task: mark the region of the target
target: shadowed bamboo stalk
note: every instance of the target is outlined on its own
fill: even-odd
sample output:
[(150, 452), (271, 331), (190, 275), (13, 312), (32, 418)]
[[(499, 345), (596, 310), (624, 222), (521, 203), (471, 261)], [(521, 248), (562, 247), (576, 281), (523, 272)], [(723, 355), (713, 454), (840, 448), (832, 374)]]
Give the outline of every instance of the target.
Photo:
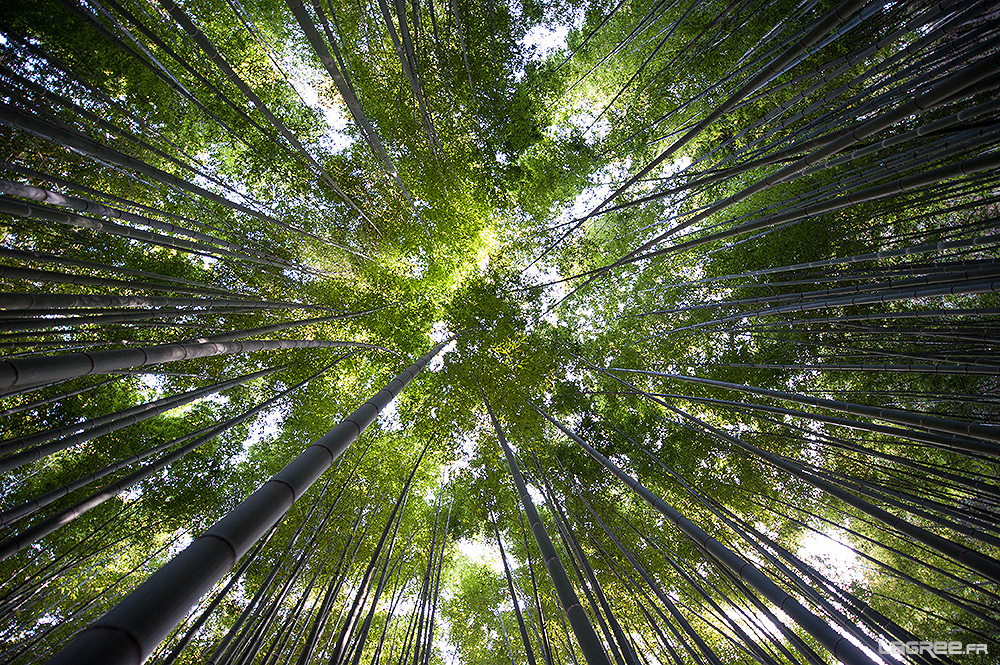
[[(610, 368), (614, 371), (630, 372), (700, 384), (773, 397), (794, 402), (878, 419), (894, 423), (976, 438), (991, 442), (1000, 442), (1000, 428), (974, 423), (969, 423), (897, 409), (885, 408), (811, 397), (773, 390), (701, 378), (668, 373), (618, 368)], [(997, 446), (984, 443), (981, 452), (995, 456), (1000, 454)]]
[[(108, 221), (104, 221), (40, 205), (29, 203), (3, 195), (0, 199), (0, 213), (28, 219), (38, 219), (75, 228), (80, 228), (103, 232), (117, 236), (190, 253), (209, 256), (216, 255), (253, 263), (281, 267), (281, 264), (199, 242), (184, 239), (143, 230)], [(16, 188), (0, 187), (0, 190), (13, 189), (15, 194), (22, 195), (24, 187)]]
[[(647, 450), (642, 450), (656, 461), (694, 497), (720, 519), (736, 531), (754, 536), (745, 538), (762, 556), (784, 574), (804, 595), (823, 608), (846, 631), (850, 633), (871, 651), (878, 652), (877, 644), (833, 604), (815, 588), (806, 583), (768, 551), (758, 540), (764, 542), (771, 548), (792, 564), (803, 577), (811, 578), (820, 584), (820, 589), (824, 586), (832, 587), (837, 585), (821, 573), (799, 559), (773, 541), (711, 497), (704, 494), (693, 487), (676, 472)], [(879, 630), (881, 625), (887, 625), (895, 637), (903, 641), (913, 641), (915, 637), (882, 615), (855, 598), (856, 604), (862, 604), (862, 619), (872, 615), (879, 620), (877, 625), (872, 625), (872, 629)]]
[(520, 603), (516, 594), (511, 574), (497, 524), (496, 520), (491, 512), (489, 515), (497, 542), (501, 560), (503, 564), (507, 585), (525, 652), (527, 659), (528, 665), (536, 665), (533, 651), (531, 647), (529, 638), (521, 610)]
[(89, 275), (84, 275), (16, 266), (0, 266), (0, 279), (36, 282), (51, 284), (61, 283), (131, 289), (143, 291), (182, 293), (212, 297), (214, 293), (194, 288), (147, 282), (94, 277)]
[(336, 599), (341, 585), (345, 578), (337, 574), (342, 568), (347, 560), (347, 556), (364, 514), (360, 512), (355, 522), (350, 537), (344, 545), (341, 556), (336, 568), (336, 572), (331, 576), (327, 583), (327, 587), (318, 610), (311, 623), (308, 635), (296, 661), (297, 665), (308, 665), (321, 634), (326, 626), (331, 610)]
[[(911, 538), (971, 569), (990, 580), (1000, 583), (1000, 561), (980, 552), (964, 546), (898, 517), (831, 483), (808, 472), (801, 463), (767, 451), (748, 443), (738, 436), (733, 436), (666, 402), (646, 394), (648, 398), (662, 405), (686, 419), (697, 424), (717, 439), (731, 443), (837, 498)], [(626, 383), (630, 388), (636, 388)]]
[[(257, 415), (327, 371), (338, 362), (334, 362), (306, 379), (282, 391), (276, 395), (243, 413), (218, 425), (153, 462), (143, 466), (122, 478), (95, 492), (53, 516), (33, 525), (16, 536), (0, 540), (0, 560), (5, 559), (39, 539), (54, 532), (92, 509), (123, 492), (230, 429)], [(35, 507), (39, 506), (40, 501), (35, 501)]]
[(7, 258), (13, 258), (22, 261), (51, 265), (70, 266), (111, 273), (119, 276), (124, 275), (130, 275), (150, 278), (157, 281), (148, 284), (156, 284), (159, 288), (173, 290), (170, 284), (180, 284), (193, 288), (193, 292), (229, 297), (245, 298), (247, 294), (235, 294), (223, 288), (152, 272), (132, 269), (122, 266), (116, 266), (90, 261), (86, 261), (34, 251), (17, 250), (0, 246), (0, 256)]
[(150, 402), (141, 404), (98, 417), (57, 428), (46, 430), (29, 435), (0, 441), (0, 453), (5, 454), (56, 441), (60, 445), (51, 447), (32, 448), (33, 453), (30, 460), (26, 458), (15, 463), (10, 456), (0, 460), (0, 471), (5, 471), (58, 450), (66, 449), (102, 435), (155, 416), (210, 394), (223, 391), (231, 387), (288, 367), (284, 366), (264, 370)]
[[(414, 200), (370, 121), (363, 110), (361, 103), (354, 90), (338, 67), (304, 6), (302, 0), (286, 0), (287, 4), (325, 68), (326, 68), (357, 126), (361, 131), (374, 155), (378, 159), (387, 175), (393, 179), (425, 231), (429, 231), (415, 204)], [(331, 44), (335, 49), (337, 44)]]
[[(616, 661), (622, 665), (638, 665), (635, 652), (612, 609), (605, 593), (590, 564), (588, 559), (571, 527), (569, 517), (557, 501), (555, 493), (536, 456), (532, 452), (544, 489), (543, 495), (559, 530), (565, 549), (568, 553), (582, 585), (605, 635), (606, 642), (609, 646)], [(594, 602), (594, 596), (598, 600), (599, 608)]]
[[(66, 126), (57, 126), (8, 104), (0, 102), (0, 123), (84, 154), (99, 161), (107, 161), (127, 171), (136, 172), (163, 184), (227, 207), (288, 231), (311, 238), (324, 244), (370, 260), (368, 256), (297, 226), (289, 224), (246, 205), (238, 203), (124, 153), (93, 140), (81, 133)], [(64, 214), (63, 218), (68, 219), (72, 216)], [(242, 199), (240, 192), (234, 192)]]
[[(401, 521), (402, 512), (405, 507), (413, 480), (429, 445), (429, 440), (418, 457), (387, 519), (354, 598), (337, 638), (330, 660), (331, 665), (339, 665), (347, 661), (350, 649), (355, 649), (358, 656), (363, 648), (381, 594), (387, 581), (387, 571)], [(371, 584), (374, 575), (378, 570), (379, 574), (370, 611), (358, 630), (357, 621), (372, 589)], [(385, 548), (384, 567), (379, 571), (378, 563)], [(356, 630), (360, 635), (355, 637)]]
[(90, 385), (66, 391), (50, 397), (40, 399), (5, 409), (0, 412), (0, 419), (27, 410), (36, 410), (40, 407), (55, 402), (61, 402), (67, 398), (87, 392), (116, 380), (116, 376)]
[(83, 631), (65, 648), (49, 661), (49, 665), (140, 665), (197, 601), (215, 585), (250, 547), (287, 512), (296, 501), (375, 419), (382, 410), (446, 345), (447, 341), (439, 344), (402, 372), (333, 429), (310, 446), (278, 473), (154, 574), (114, 608)]
[(723, 568), (744, 580), (780, 608), (800, 626), (841, 661), (848, 664), (869, 665), (871, 661), (860, 649), (834, 630), (824, 621), (809, 611), (796, 599), (780, 588), (751, 563), (739, 556), (663, 501), (565, 426), (537, 407), (532, 407), (543, 417), (555, 426), (613, 474), (625, 483), (638, 495), (666, 517)]
[[(691, 627), (668, 595), (636, 558), (634, 554), (610, 529), (579, 491), (577, 491), (577, 496), (605, 533), (622, 553), (642, 579), (679, 624), (687, 630)], [(718, 616), (727, 621), (749, 650), (762, 662), (768, 662), (770, 658), (765, 655), (761, 658), (762, 650), (738, 623), (732, 620), (717, 604), (711, 596), (707, 594), (678, 568), (678, 572), (697, 590), (701, 591), (705, 600), (712, 606)], [(690, 630), (689, 634), (707, 660), (714, 665), (722, 665), (722, 661), (696, 631)], [(657, 607), (657, 613), (663, 614)], [(610, 558), (605, 556), (606, 560), (610, 562)]]
[[(846, 534), (877, 546), (903, 559), (908, 560), (950, 580), (961, 588), (970, 586), (970, 581), (929, 564), (926, 556), (919, 558), (886, 544), (886, 538), (875, 538), (798, 506), (793, 505), (774, 497), (762, 497), (766, 502), (749, 499), (754, 504), (779, 516), (790, 523), (807, 530), (822, 534), (816, 527), (796, 519), (776, 508), (774, 504), (782, 504), (832, 527), (843, 530)], [(976, 601), (970, 601), (954, 593), (940, 589), (888, 564), (859, 548), (854, 551), (860, 557), (872, 563), (892, 576), (909, 583), (950, 603), (962, 611), (977, 617), (995, 629), (1000, 629), (1000, 622), (995, 618), (995, 613), (986, 614), (969, 604)], [(998, 598), (984, 589), (979, 589), (994, 601)]]
[(280, 221), (244, 205), (230, 201), (221, 195), (216, 194), (119, 151), (97, 142), (70, 128), (57, 126), (8, 104), (0, 104), (0, 123), (63, 146), (74, 149), (102, 160), (106, 160), (127, 170), (132, 170), (165, 184), (180, 188), (219, 204), (279, 226), (285, 226)]
[(118, 350), (67, 354), (0, 361), (0, 394), (5, 394), (15, 389), (43, 385), (90, 374), (106, 374), (112, 371), (168, 362), (221, 355), (283, 349), (351, 347), (389, 350), (359, 342), (315, 340), (254, 340), (238, 342), (230, 341), (202, 341), (168, 343), (155, 346), (127, 348)]
[[(161, 203), (159, 207), (142, 203), (123, 197), (45, 172), (23, 166), (19, 164), (0, 160), (0, 168), (22, 176), (26, 179), (47, 183), (51, 187), (59, 187), (86, 195), (97, 201), (113, 203), (125, 209), (142, 211), (147, 217), (151, 215), (156, 218), (164, 218), (183, 223), (185, 227), (198, 227), (225, 237), (239, 236), (240, 232), (227, 220), (209, 210), (200, 210), (198, 215), (191, 217), (161, 209), (168, 206)], [(241, 237), (239, 241), (250, 243), (256, 247), (255, 251), (299, 270), (309, 270), (306, 267), (270, 254), (275, 248), (269, 247), (259, 239)], [(196, 218), (205, 213), (214, 218), (219, 225), (212, 224), (203, 219)], [(180, 195), (192, 201), (195, 197), (182, 191)], [(175, 278), (163, 277), (170, 280)]]
[[(758, 411), (811, 420), (863, 431), (883, 434), (953, 451), (957, 446), (952, 445), (956, 435), (945, 437), (915, 430), (909, 430), (866, 423), (859, 421), (745, 402), (738, 402), (667, 393), (648, 393), (655, 397), (686, 400), (702, 404), (712, 404), (741, 413), (750, 413)], [(971, 490), (1000, 499), (1000, 487), (975, 479), (957, 475), (935, 465), (931, 466), (919, 463), (907, 458), (880, 452), (872, 448), (851, 443), (825, 434), (823, 438), (833, 445), (851, 450), (863, 455), (881, 458), (919, 471), (924, 474), (932, 474), (965, 486)], [(641, 391), (629, 394), (642, 395)]]
[(489, 403), (480, 386), (480, 395), (486, 407), (498, 441), (503, 451), (517, 492), (542, 556), (544, 564), (552, 580), (560, 603), (577, 639), (588, 665), (612, 665), (606, 651), (581, 604), (533, 503), (517, 463)]
[(296, 135), (279, 119), (275, 115), (268, 106), (233, 69), (207, 36), (199, 29), (181, 7), (171, 0), (159, 0), (160, 6), (171, 15), (219, 69), (245, 96), (280, 134), (292, 145), (308, 166), (363, 218), (367, 219), (366, 215), (304, 146)]
[(813, 25), (808, 33), (802, 35), (797, 41), (764, 67), (738, 90), (657, 157), (613, 192), (587, 216), (592, 216), (604, 208), (610, 202), (642, 178), (708, 127), (712, 123), (734, 108), (743, 99), (753, 93), (782, 72), (802, 53), (865, 4), (862, 0), (849, 0), (840, 4), (829, 14)]

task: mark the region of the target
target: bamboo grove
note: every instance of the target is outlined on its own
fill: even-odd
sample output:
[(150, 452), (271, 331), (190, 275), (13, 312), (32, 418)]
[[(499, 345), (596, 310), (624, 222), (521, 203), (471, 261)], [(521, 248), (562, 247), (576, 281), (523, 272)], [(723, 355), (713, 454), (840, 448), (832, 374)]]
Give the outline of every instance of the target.
[(765, 0), (408, 0), (7, 0), (0, 9), (0, 415), (0, 663), (266, 664), (762, 665), (992, 663), (1000, 651), (1000, 262), (1000, 5), (993, 1)]

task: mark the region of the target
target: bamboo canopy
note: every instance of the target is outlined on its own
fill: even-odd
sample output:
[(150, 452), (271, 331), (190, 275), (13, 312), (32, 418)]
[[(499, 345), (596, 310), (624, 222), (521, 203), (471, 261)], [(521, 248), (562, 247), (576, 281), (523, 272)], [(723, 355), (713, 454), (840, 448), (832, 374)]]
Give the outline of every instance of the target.
[(429, 665), (764, 665), (993, 663), (1000, 648), (1000, 188), (1000, 5), (992, 0), (885, 2), (874, 0), (377, 0), (8, 0), (0, 12), (0, 664)]

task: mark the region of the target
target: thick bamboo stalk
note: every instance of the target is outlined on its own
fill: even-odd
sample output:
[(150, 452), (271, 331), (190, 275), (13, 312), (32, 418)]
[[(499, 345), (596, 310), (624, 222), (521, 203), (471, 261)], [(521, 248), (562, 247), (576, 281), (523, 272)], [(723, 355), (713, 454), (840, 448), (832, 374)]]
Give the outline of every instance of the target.
[(190, 642), (211, 615), (214, 610), (226, 597), (270, 540), (275, 532), (273, 528), (261, 538), (251, 551), (243, 558), (239, 568), (232, 574), (227, 582), (213, 598), (172, 649), (163, 659), (157, 661), (157, 665), (171, 665)]
[(300, 520), (297, 527), (286, 545), (286, 550), (290, 553), (288, 557), (278, 557), (272, 564), (268, 573), (258, 587), (250, 601), (233, 624), (229, 628), (226, 634), (205, 662), (212, 665), (223, 662), (229, 648), (237, 638), (240, 630), (267, 601), (271, 586), (277, 577), (284, 563), (293, 556), (300, 556), (304, 549), (301, 545), (296, 553), (291, 554), (300, 537), (311, 522), (313, 516), (318, 511), (321, 498), (325, 495), (321, 492), (314, 497), (305, 518)]
[(49, 661), (49, 665), (113, 665), (140, 665), (187, 611), (229, 571), (243, 554), (290, 509), (293, 504), (375, 419), (382, 410), (441, 350), (447, 342), (442, 342), (401, 373), (333, 429), (310, 446), (284, 468), (106, 614), (79, 634), (72, 642)]
[(84, 308), (128, 308), (177, 307), (222, 308), (277, 309), (328, 310), (332, 308), (319, 305), (276, 301), (261, 301), (217, 298), (212, 294), (206, 298), (163, 297), (157, 296), (114, 296), (89, 294), (37, 293), (15, 292), (0, 292), (0, 309), (9, 311), (60, 310)]
[[(806, 583), (783, 564), (769, 550), (756, 541), (763, 541), (787, 560), (804, 576), (820, 583), (820, 590), (823, 586), (832, 587), (836, 585), (814, 568), (803, 562), (715, 500), (694, 488), (690, 484), (648, 451), (644, 451), (662, 465), (669, 474), (713, 513), (737, 532), (742, 532), (755, 537), (746, 539), (762, 556), (784, 574), (804, 595), (823, 608), (845, 630), (849, 632), (873, 653), (878, 651), (876, 642), (856, 625), (816, 588)], [(864, 605), (867, 612), (885, 620), (892, 630), (892, 634), (903, 641), (915, 640), (914, 636), (876, 612)]]
[(236, 294), (219, 287), (215, 287), (202, 283), (151, 272), (133, 269), (122, 266), (114, 266), (91, 261), (87, 261), (33, 251), (18, 250), (7, 248), (0, 248), (0, 256), (7, 258), (12, 258), (29, 263), (36, 263), (50, 265), (72, 266), (119, 275), (130, 275), (150, 278), (155, 281), (147, 283), (154, 284), (165, 282), (167, 284), (159, 284), (160, 288), (173, 290), (170, 284), (180, 284), (188, 287), (192, 287), (195, 292), (227, 297), (246, 298), (246, 294)]
[(129, 348), (111, 351), (101, 351), (45, 356), (0, 361), (0, 394), (5, 394), (19, 388), (44, 385), (71, 378), (92, 374), (105, 374), (118, 370), (168, 362), (221, 355), (283, 349), (348, 347), (361, 348), (380, 348), (360, 342), (316, 340), (257, 340), (259, 341), (225, 342), (200, 341), (171, 343), (154, 346)]
[(537, 579), (534, 572), (531, 553), (523, 516), (519, 511), (518, 516), (521, 529), (527, 568), (532, 585), (532, 594), (535, 610), (538, 614), (538, 630), (536, 636), (540, 643), (540, 649), (547, 665), (554, 665), (553, 653), (538, 591)]
[(165, 184), (172, 185), (196, 195), (278, 226), (288, 226), (269, 216), (244, 205), (232, 202), (225, 198), (114, 149), (101, 144), (71, 129), (58, 127), (35, 116), (26, 114), (15, 107), (5, 104), (0, 104), (0, 123), (21, 131), (110, 162), (128, 170), (133, 170)]
[[(683, 617), (675, 604), (641, 563), (637, 559), (634, 553), (616, 536), (582, 495), (578, 493), (577, 495), (608, 537), (623, 554), (642, 579), (653, 591), (656, 596), (668, 610), (677, 622), (687, 629), (691, 626)], [(718, 616), (730, 622), (733, 629), (749, 649), (760, 659), (761, 649), (750, 637), (737, 622), (731, 620), (727, 614), (717, 605), (710, 595), (702, 591), (700, 585), (693, 584), (693, 580), (688, 577), (678, 567), (678, 570), (686, 580), (704, 594), (703, 598), (714, 608)], [(696, 631), (691, 630), (689, 634), (707, 660), (714, 665), (723, 665), (718, 656)], [(766, 662), (769, 658), (765, 655), (761, 660)], [(604, 557), (609, 561), (610, 557)]]

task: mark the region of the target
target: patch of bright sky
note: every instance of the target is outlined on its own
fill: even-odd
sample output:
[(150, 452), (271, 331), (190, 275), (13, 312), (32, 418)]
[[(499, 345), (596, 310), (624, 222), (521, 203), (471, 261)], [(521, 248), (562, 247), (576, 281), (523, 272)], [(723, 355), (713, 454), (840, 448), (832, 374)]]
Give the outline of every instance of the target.
[(686, 281), (697, 281), (703, 279), (705, 275), (704, 267), (699, 264), (692, 264), (681, 267), (677, 271)]
[(185, 530), (170, 546), (167, 553), (169, 557), (173, 557), (193, 542), (193, 539), (190, 533)]
[(427, 259), (423, 256), (417, 255), (409, 257), (410, 267), (410, 276), (415, 279), (421, 279), (425, 273), (428, 267)]
[(611, 187), (609, 183), (602, 182), (586, 188), (578, 194), (571, 205), (568, 210), (564, 211), (564, 215), (571, 215), (571, 219), (578, 219), (584, 216), (607, 198), (611, 193)]
[[(192, 182), (202, 188), (218, 195), (232, 202), (255, 209), (261, 206), (249, 196), (249, 192), (242, 182), (221, 176), (219, 172), (220, 161), (204, 150), (197, 154), (196, 158), (201, 165), (201, 170), (211, 175), (218, 180), (226, 183), (226, 186), (222, 186), (199, 172), (194, 175)], [(202, 258), (199, 254), (198, 258)]]
[[(651, 653), (644, 653), (644, 659), (651, 665), (662, 665), (662, 662), (656, 658), (655, 654)], [(643, 644), (644, 637), (640, 633), (634, 632), (630, 632), (634, 644)]]
[(442, 655), (443, 662), (447, 665), (458, 665), (460, 661), (458, 649), (445, 637), (450, 629), (450, 625), (443, 616), (438, 616), (438, 620), (443, 626), (442, 630), (436, 633), (434, 643), (437, 648)]
[(604, 166), (593, 174), (590, 178), (590, 185), (582, 190), (569, 205), (568, 205), (553, 219), (552, 224), (568, 223), (583, 217), (607, 198), (612, 193), (612, 183), (624, 181), (628, 176), (628, 171), (631, 166), (631, 159), (619, 163), (613, 162)]
[(284, 417), (284, 413), (280, 406), (276, 406), (257, 417), (252, 426), (246, 445), (253, 446), (266, 439), (269, 439), (278, 433), (279, 429)]
[(811, 532), (803, 538), (796, 554), (800, 558), (837, 583), (844, 586), (863, 581), (866, 573), (859, 563), (857, 555), (849, 545), (845, 543), (845, 537), (843, 533), (833, 530), (825, 530), (821, 533)]
[(221, 406), (228, 404), (229, 400), (228, 396), (216, 394), (206, 395), (202, 400), (215, 403)]
[[(767, 633), (778, 640), (783, 641), (784, 637), (776, 625), (772, 622), (768, 616), (761, 612), (757, 611), (753, 612), (753, 621), (749, 620), (747, 616), (741, 612), (731, 608), (726, 608), (724, 611), (733, 621), (740, 625), (751, 635), (758, 634), (762, 631)], [(790, 622), (786, 614), (779, 609), (773, 609), (774, 616), (783, 624), (788, 626)]]
[(297, 93), (307, 105), (321, 113), (326, 123), (327, 127), (319, 139), (320, 148), (334, 153), (342, 151), (353, 143), (354, 139), (347, 132), (350, 122), (345, 111), (346, 107), (343, 103), (333, 104), (329, 99), (321, 99), (314, 83), (322, 79), (323, 73), (309, 65), (306, 61), (296, 56), (294, 47), (290, 43), (285, 49), (282, 65), (288, 74), (292, 85)]
[(476, 540), (460, 539), (457, 544), (459, 550), (464, 557), (473, 563), (487, 566), (496, 573), (503, 573), (503, 563), (495, 546), (492, 546), (481, 540)]
[[(554, 268), (547, 266), (539, 266), (537, 262), (522, 271), (529, 284), (541, 284), (550, 282), (561, 278)], [(547, 309), (564, 297), (566, 291), (562, 283), (547, 285), (542, 289), (541, 301)], [(555, 311), (547, 311), (542, 318), (554, 326), (558, 324), (558, 316)]]
[[(866, 654), (875, 663), (884, 663), (888, 662), (885, 655), (878, 655), (872, 650), (863, 644), (855, 636), (850, 634), (840, 626), (832, 622), (828, 622), (829, 626)], [(889, 643), (879, 636), (876, 639), (884, 648), (889, 646)], [(902, 654), (893, 652), (890, 657), (902, 662)]]
[(214, 257), (202, 254), (191, 255), (201, 262), (201, 267), (205, 269), (209, 269), (217, 263), (218, 259)]
[[(660, 171), (654, 170), (645, 182), (637, 182), (629, 190), (633, 196), (650, 192), (665, 185), (665, 180), (687, 169), (691, 163), (690, 157), (684, 155), (664, 166)], [(660, 235), (664, 230), (660, 221), (673, 217), (673, 212), (678, 209), (681, 198), (680, 194), (654, 201), (652, 205), (667, 203), (668, 207), (663, 211), (667, 214), (661, 216), (656, 222), (635, 232), (650, 230), (646, 238), (640, 238), (639, 242), (644, 243)], [(696, 224), (684, 230), (685, 236), (697, 231), (700, 225)], [(654, 180), (650, 178), (659, 178), (659, 180)]]
[(595, 120), (595, 115), (592, 108), (584, 108), (569, 116), (564, 124), (554, 125), (549, 128), (555, 138), (568, 138), (576, 129), (587, 140), (591, 142), (604, 138), (610, 133), (611, 125), (605, 116)]
[(242, 450), (230, 458), (230, 463), (239, 464), (247, 460), (251, 449), (262, 441), (272, 438), (279, 432), (281, 424), (284, 418), (284, 413), (280, 406), (276, 406), (257, 417), (250, 426), (250, 431), (242, 446)]
[[(440, 370), (444, 364), (443, 356), (456, 350), (456, 342), (453, 340), (443, 348), (441, 352), (431, 360), (427, 367), (429, 371), (436, 372)], [(449, 338), (451, 334), (445, 322), (440, 321), (433, 324), (431, 335), (432, 341), (436, 344), (440, 343)]]
[[(572, 225), (577, 220), (585, 216), (612, 193), (611, 183), (625, 178), (630, 162), (619, 164), (610, 164), (597, 171), (591, 178), (591, 185), (583, 189), (552, 221), (552, 225), (561, 224)], [(545, 264), (544, 259), (522, 271), (529, 283), (538, 284), (550, 282), (562, 278), (553, 268)], [(546, 309), (563, 298), (567, 292), (562, 284), (552, 284), (543, 290), (542, 301)], [(555, 311), (549, 311), (542, 317), (548, 322), (556, 326), (559, 317)], [(577, 323), (582, 326), (581, 332), (594, 329), (588, 326), (589, 316), (585, 316)]]
[(403, 425), (398, 411), (396, 397), (385, 406), (378, 416), (378, 422), (381, 428), (386, 431), (399, 431), (403, 429)]
[(255, 201), (251, 200), (248, 192), (242, 183), (231, 181), (227, 183), (229, 187), (222, 187), (199, 173), (192, 178), (193, 184), (218, 195), (232, 202), (256, 209)]
[(138, 499), (142, 496), (143, 490), (139, 484), (128, 489), (119, 495), (120, 499), (125, 503), (129, 503)]
[(537, 506), (545, 506), (545, 500), (543, 496), (537, 489), (530, 485), (526, 485), (527, 490), (528, 494), (531, 499), (533, 504)]
[(517, 42), (521, 47), (530, 53), (529, 60), (541, 60), (553, 51), (567, 49), (567, 37), (571, 26), (561, 25), (552, 28), (542, 25), (535, 25)]
[[(518, 40), (518, 44), (525, 53), (529, 61), (542, 60), (553, 52), (567, 49), (567, 37), (570, 30), (579, 28), (582, 24), (585, 15), (583, 8), (575, 13), (571, 24), (556, 24), (551, 26), (542, 24), (533, 26)], [(518, 17), (521, 13), (520, 2), (510, 2), (511, 13), (514, 18)], [(525, 75), (524, 68), (518, 67), (514, 70), (515, 80), (520, 81)]]
[(141, 384), (153, 394), (161, 394), (165, 378), (156, 374), (137, 374), (137, 378)]

